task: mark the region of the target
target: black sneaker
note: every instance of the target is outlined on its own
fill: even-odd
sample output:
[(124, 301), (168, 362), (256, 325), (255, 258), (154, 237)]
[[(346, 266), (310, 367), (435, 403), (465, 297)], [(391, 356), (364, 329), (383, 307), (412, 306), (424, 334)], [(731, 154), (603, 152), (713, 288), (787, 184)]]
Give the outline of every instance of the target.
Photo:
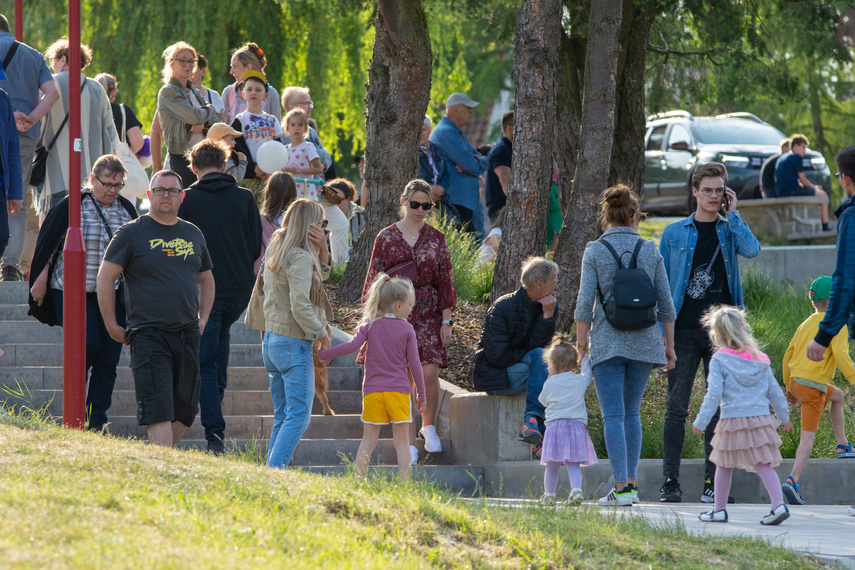
[(0, 281), (9, 282), (19, 282), (24, 280), (23, 275), (16, 267), (10, 265), (2, 267), (2, 272), (0, 272)]
[[(715, 495), (713, 482), (709, 479), (705, 480), (703, 492), (700, 499), (702, 503), (714, 503), (714, 499)], [(733, 496), (729, 494), (728, 497), (728, 504), (734, 504), (735, 500)]]
[(668, 477), (660, 490), (661, 494), (660, 498), (660, 502), (672, 502), (677, 503), (681, 502), (682, 493), (677, 479), (673, 477)]

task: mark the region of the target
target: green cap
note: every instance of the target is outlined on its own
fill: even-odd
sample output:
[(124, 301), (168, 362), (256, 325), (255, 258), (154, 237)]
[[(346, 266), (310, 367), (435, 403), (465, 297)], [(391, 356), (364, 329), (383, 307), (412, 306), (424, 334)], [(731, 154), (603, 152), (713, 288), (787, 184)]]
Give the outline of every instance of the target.
[(810, 299), (813, 301), (820, 301), (829, 298), (830, 296), (832, 280), (830, 276), (823, 275), (813, 281), (810, 288)]

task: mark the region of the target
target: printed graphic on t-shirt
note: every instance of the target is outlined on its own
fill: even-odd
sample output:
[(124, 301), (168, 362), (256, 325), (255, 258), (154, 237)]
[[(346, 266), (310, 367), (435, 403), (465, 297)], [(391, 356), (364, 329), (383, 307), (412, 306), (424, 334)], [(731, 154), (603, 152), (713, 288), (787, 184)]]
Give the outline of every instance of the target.
[(169, 257), (181, 257), (185, 259), (190, 255), (194, 254), (193, 242), (179, 238), (168, 241), (161, 239), (154, 239), (150, 240), (150, 248), (153, 249), (160, 247), (163, 252)]
[(711, 267), (707, 264), (702, 264), (696, 268), (687, 286), (686, 295), (693, 299), (703, 299), (706, 295), (710, 285), (713, 283), (715, 276)]
[[(317, 151), (312, 143), (306, 140), (295, 146), (292, 144), (285, 145), (288, 150), (288, 158), (287, 167), (296, 168), (301, 170), (311, 167), (311, 161), (319, 157)], [(306, 198), (317, 201), (319, 198), (318, 186), (313, 184), (303, 183), (297, 183), (297, 198)], [(309, 175), (298, 173), (294, 178), (320, 179), (317, 175)]]

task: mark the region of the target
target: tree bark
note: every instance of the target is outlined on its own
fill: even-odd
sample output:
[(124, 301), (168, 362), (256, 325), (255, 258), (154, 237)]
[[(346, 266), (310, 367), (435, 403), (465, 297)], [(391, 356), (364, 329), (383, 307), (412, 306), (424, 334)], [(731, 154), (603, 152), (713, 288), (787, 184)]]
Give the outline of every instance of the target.
[(542, 255), (546, 241), (546, 224), (552, 172), (552, 149), (554, 136), (557, 50), (561, 29), (561, 0), (524, 1), (520, 14), (514, 49), (515, 65), (513, 76), (515, 91), (514, 152), (503, 233), (510, 237), (502, 241), (495, 268), (491, 296), (491, 301), (517, 288), (520, 267), (526, 258), (532, 255)]
[(620, 35), (622, 15), (622, 0), (594, 0), (592, 4), (587, 46), (581, 131), (577, 164), (569, 207), (558, 242), (554, 259), (561, 269), (559, 297), (561, 308), (557, 324), (560, 330), (567, 330), (572, 323), (581, 272), (581, 261), (587, 242), (597, 238), (600, 233), (597, 217), (598, 196), (609, 185), (611, 156), (614, 138), (617, 70), (620, 53)]
[(429, 100), (431, 78), (432, 52), (426, 17), (420, 0), (378, 0), (375, 27), (375, 38), (365, 101), (367, 110), (365, 164), (365, 183), (368, 201), (366, 209), (366, 225), (349, 261), (341, 282), (340, 293), (345, 300), (356, 303), (360, 298), (375, 236), (384, 228), (398, 219), (399, 197), (406, 183), (418, 175), (418, 143), (424, 116)]

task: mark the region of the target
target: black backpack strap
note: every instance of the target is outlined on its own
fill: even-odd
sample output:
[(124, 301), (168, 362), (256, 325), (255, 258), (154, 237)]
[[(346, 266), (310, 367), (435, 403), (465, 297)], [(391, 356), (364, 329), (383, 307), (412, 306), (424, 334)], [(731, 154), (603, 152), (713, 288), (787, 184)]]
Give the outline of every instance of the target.
[(13, 58), (20, 44), (18, 41), (14, 41), (7, 53), (2, 63), (3, 69), (5, 72), (8, 68), (9, 64)]
[(643, 238), (639, 238), (635, 247), (632, 254), (633, 257), (632, 261), (632, 265), (630, 268), (637, 268), (637, 259), (644, 242)]
[(619, 256), (613, 247), (609, 242), (604, 239), (600, 238), (598, 241), (604, 245), (610, 252), (618, 264), (618, 268), (622, 266), (622, 263)]

